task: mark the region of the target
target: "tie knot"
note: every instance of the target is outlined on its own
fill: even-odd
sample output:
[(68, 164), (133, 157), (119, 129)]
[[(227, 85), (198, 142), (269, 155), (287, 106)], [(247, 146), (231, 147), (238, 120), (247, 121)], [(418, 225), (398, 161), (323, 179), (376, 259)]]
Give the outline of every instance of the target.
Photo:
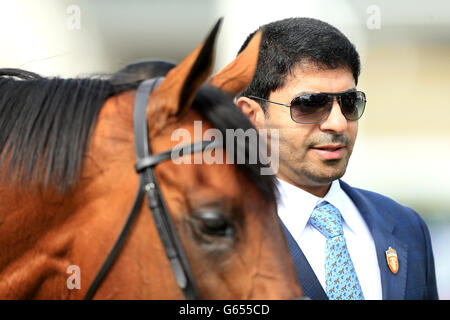
[(310, 217), (309, 221), (313, 227), (314, 227), (324, 235), (327, 239), (338, 236), (343, 234), (342, 221), (341, 215), (338, 209), (329, 203), (324, 202), (320, 205), (315, 207)]

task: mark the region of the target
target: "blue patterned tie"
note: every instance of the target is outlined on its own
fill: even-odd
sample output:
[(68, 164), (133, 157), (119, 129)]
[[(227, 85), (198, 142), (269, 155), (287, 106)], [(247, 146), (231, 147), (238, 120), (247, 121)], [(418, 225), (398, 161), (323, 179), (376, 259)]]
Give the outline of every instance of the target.
[(323, 202), (314, 209), (309, 221), (312, 225), (326, 237), (325, 263), (326, 285), (326, 292), (330, 300), (364, 300), (364, 298), (356, 273), (347, 248), (345, 239), (343, 235), (342, 220), (341, 215), (338, 209), (327, 202)]

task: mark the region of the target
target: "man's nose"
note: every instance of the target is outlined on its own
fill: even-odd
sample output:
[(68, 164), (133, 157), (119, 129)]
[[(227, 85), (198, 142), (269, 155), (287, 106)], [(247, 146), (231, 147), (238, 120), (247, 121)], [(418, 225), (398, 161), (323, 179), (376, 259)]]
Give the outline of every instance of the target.
[(347, 129), (348, 121), (344, 116), (342, 113), (341, 109), (336, 99), (336, 97), (333, 101), (333, 103), (332, 108), (328, 117), (320, 125), (320, 129), (323, 131), (332, 131), (338, 133), (342, 133)]

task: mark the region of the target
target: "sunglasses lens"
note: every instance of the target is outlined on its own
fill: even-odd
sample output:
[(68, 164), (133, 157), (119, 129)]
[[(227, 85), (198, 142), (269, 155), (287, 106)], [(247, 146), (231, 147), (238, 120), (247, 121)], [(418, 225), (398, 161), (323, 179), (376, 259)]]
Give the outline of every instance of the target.
[(347, 120), (358, 120), (362, 115), (364, 111), (366, 102), (366, 98), (364, 93), (360, 91), (353, 91), (340, 94), (333, 94), (321, 93), (307, 94), (294, 98), (291, 103), (291, 117), (295, 122), (307, 124), (308, 123), (318, 123), (327, 118), (332, 108), (334, 97), (336, 96), (343, 114)]
[(330, 106), (332, 105), (333, 97), (328, 96), (327, 94), (320, 94), (308, 94), (297, 97), (292, 100), (291, 105), (291, 116), (294, 121), (301, 123), (315, 123), (321, 121), (325, 117), (326, 113), (330, 111)]
[(354, 92), (350, 92), (340, 95), (340, 103), (342, 111), (347, 120), (358, 120), (362, 115), (364, 111), (365, 107), (365, 103), (366, 101), (364, 93), (359, 91)]

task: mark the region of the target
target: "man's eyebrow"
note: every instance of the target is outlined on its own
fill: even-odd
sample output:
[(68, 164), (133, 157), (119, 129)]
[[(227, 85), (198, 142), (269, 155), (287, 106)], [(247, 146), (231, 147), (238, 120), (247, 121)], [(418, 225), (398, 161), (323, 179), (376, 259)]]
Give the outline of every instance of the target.
[(309, 94), (318, 93), (320, 92), (309, 90), (307, 91), (302, 91), (294, 95), (294, 97), (298, 97), (302, 95)]
[(356, 91), (356, 87), (354, 87), (347, 90), (339, 92), (328, 92), (316, 91), (310, 90), (302, 91), (293, 96), (296, 97), (298, 97), (302, 95), (309, 94), (320, 93), (339, 94), (343, 93), (352, 92)]
[(354, 92), (356, 91), (356, 87), (352, 87), (354, 88), (351, 88), (347, 90), (339, 92), (322, 92), (320, 93), (331, 94), (341, 94), (350, 92)]

